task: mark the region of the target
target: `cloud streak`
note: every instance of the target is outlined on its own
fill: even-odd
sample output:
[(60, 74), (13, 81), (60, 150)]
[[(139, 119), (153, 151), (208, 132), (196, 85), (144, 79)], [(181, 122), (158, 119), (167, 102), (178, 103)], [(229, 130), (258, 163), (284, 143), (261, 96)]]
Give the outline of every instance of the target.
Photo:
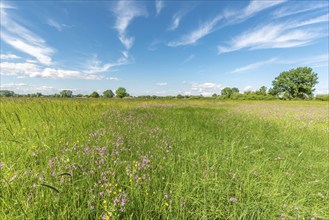
[(13, 54), (0, 54), (0, 59), (5, 60), (15, 59), (19, 59), (22, 58), (18, 56)]
[(120, 0), (122, 1), (118, 1), (116, 5), (112, 11), (114, 14), (116, 18), (115, 24), (114, 28), (118, 31), (118, 37), (120, 41), (125, 47), (128, 50), (132, 47), (134, 42), (134, 38), (132, 37), (128, 37), (126, 31), (131, 22), (137, 17), (146, 16), (147, 16), (147, 12), (145, 8), (141, 6), (136, 2), (130, 1), (126, 1)]
[(49, 18), (47, 21), (47, 24), (52, 27), (56, 29), (58, 29), (56, 30), (60, 32), (64, 29), (62, 28), (69, 27), (68, 25), (59, 23), (58, 22), (54, 20)]
[[(262, 1), (252, 0), (247, 7), (246, 7), (241, 11), (235, 12), (238, 10), (232, 11), (225, 10), (224, 15), (218, 15), (208, 21), (203, 23), (196, 29), (192, 31), (188, 34), (184, 35), (178, 40), (170, 41), (167, 46), (174, 47), (189, 45), (194, 44), (199, 40), (215, 31), (217, 29), (219, 29), (219, 21), (223, 21), (222, 27), (233, 24), (240, 23), (246, 20), (255, 15), (263, 10), (267, 9), (280, 4), (287, 0), (267, 1)], [(179, 21), (173, 19), (173, 23), (171, 27), (174, 29), (178, 27)]]
[(306, 12), (315, 11), (313, 10), (324, 8), (328, 8), (328, 3), (321, 2), (323, 3), (315, 2), (300, 2), (297, 4), (289, 5), (289, 7), (287, 6), (282, 7), (274, 11), (272, 14), (274, 18), (280, 18), (284, 17), (301, 13)]
[(253, 63), (242, 67), (237, 68), (230, 73), (236, 73), (245, 72), (250, 70), (257, 69), (265, 65), (271, 64), (275, 62), (276, 60), (277, 62), (277, 58), (274, 58), (267, 60)]
[(156, 0), (155, 3), (156, 13), (157, 17), (161, 12), (164, 7), (165, 6), (163, 1), (161, 0)]
[(170, 26), (167, 30), (170, 31), (176, 30), (178, 27), (179, 26), (182, 15), (176, 14), (172, 17), (172, 22)]
[(302, 21), (298, 21), (279, 23), (272, 23), (258, 26), (239, 35), (235, 37), (229, 42), (227, 46), (218, 45), (218, 50), (219, 54), (236, 51), (242, 49), (246, 48), (252, 50), (258, 49), (279, 48), (283, 48), (298, 47), (308, 45), (316, 39), (323, 37), (328, 35), (321, 29), (317, 29), (306, 27), (304, 26), (325, 22), (328, 16), (329, 15), (324, 15), (308, 20)]
[(54, 52), (54, 49), (50, 47), (46, 44), (45, 40), (35, 34), (15, 21), (8, 13), (6, 9), (12, 9), (15, 7), (1, 5), (0, 11), (1, 13), (1, 29), (2, 27), (1, 35), (1, 39), (8, 44), (17, 49), (37, 59), (41, 64), (48, 65), (52, 65), (52, 59), (51, 57)]
[(187, 45), (194, 44), (200, 39), (204, 37), (213, 32), (216, 25), (222, 18), (221, 16), (218, 16), (202, 24), (196, 29), (194, 30), (190, 33), (186, 35), (185, 35), (180, 39), (179, 40), (171, 41), (168, 44), (168, 46), (173, 47), (175, 47)]

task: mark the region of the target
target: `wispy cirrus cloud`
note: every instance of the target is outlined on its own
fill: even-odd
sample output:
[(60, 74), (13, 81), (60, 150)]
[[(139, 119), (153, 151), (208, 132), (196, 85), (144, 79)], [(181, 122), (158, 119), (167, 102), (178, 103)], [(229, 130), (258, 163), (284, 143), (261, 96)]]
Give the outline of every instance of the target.
[(307, 65), (313, 67), (311, 68), (324, 67), (329, 66), (329, 54), (327, 53), (325, 54), (323, 54), (310, 57), (305, 58), (295, 61), (295, 63), (299, 63), (301, 65)]
[(84, 71), (82, 71), (88, 74), (95, 74), (107, 72), (111, 70), (111, 68), (127, 64), (129, 61), (128, 53), (125, 50), (120, 58), (119, 58), (114, 62), (112, 62), (104, 63), (99, 60), (97, 55), (95, 54), (93, 55), (91, 59), (87, 61), (87, 64)]
[(48, 65), (52, 65), (52, 59), (51, 57), (54, 52), (54, 49), (50, 47), (46, 44), (46, 41), (18, 23), (13, 17), (9, 15), (8, 10), (15, 9), (13, 6), (2, 3), (0, 8), (1, 16), (1, 38), (4, 42), (21, 51), (37, 59), (41, 64)]
[[(225, 10), (223, 14), (218, 15), (200, 25), (198, 28), (183, 36), (178, 40), (170, 41), (167, 45), (171, 47), (175, 47), (187, 45), (194, 44), (199, 40), (204, 37), (210, 34), (220, 27), (218, 22), (223, 21), (222, 27), (233, 24), (240, 23), (246, 20), (260, 12), (264, 10), (285, 2), (287, 0), (267, 1), (262, 1), (252, 0), (242, 11), (236, 10), (233, 11)], [(173, 19), (173, 27), (175, 27), (175, 22), (179, 24), (179, 19), (178, 22)]]
[(214, 31), (214, 29), (219, 21), (222, 19), (222, 16), (218, 16), (202, 24), (196, 29), (194, 30), (190, 33), (186, 35), (185, 35), (180, 39), (179, 40), (171, 41), (168, 44), (168, 46), (172, 47), (176, 47), (181, 46), (193, 44), (197, 42), (200, 39), (204, 37)]
[(55, 19), (48, 18), (47, 20), (47, 24), (52, 27), (56, 29), (57, 29), (57, 31), (61, 32), (63, 29), (64, 28), (70, 27), (68, 25), (60, 23), (54, 20)]
[(14, 54), (0, 54), (0, 59), (5, 60), (15, 59), (19, 59), (22, 58)]
[(172, 22), (170, 26), (167, 30), (170, 31), (176, 30), (178, 27), (179, 26), (182, 15), (178, 13), (179, 14), (175, 14), (172, 18)]
[(230, 19), (232, 19), (233, 23), (237, 22), (241, 22), (251, 17), (264, 10), (278, 5), (283, 3), (287, 1), (288, 0), (283, 0), (267, 1), (251, 0), (247, 7), (242, 10), (242, 12), (240, 11), (234, 13), (230, 13), (230, 16), (227, 17)]
[(228, 44), (228, 46), (219, 45), (218, 50), (219, 54), (224, 53), (235, 51), (245, 48), (252, 50), (258, 49), (279, 48), (283, 48), (298, 47), (308, 45), (317, 39), (328, 35), (324, 29), (304, 27), (310, 25), (325, 22), (328, 15), (324, 15), (312, 19), (301, 21), (286, 22), (280, 23), (272, 23), (258, 26), (241, 34), (233, 38)]
[(183, 64), (185, 64), (189, 62), (195, 58), (197, 56), (194, 54), (192, 54), (188, 56), (183, 62)]
[(134, 38), (132, 37), (128, 37), (126, 31), (131, 22), (137, 17), (140, 17), (147, 16), (147, 12), (145, 8), (137, 2), (131, 1), (124, 1), (122, 0), (117, 2), (116, 6), (114, 7), (112, 11), (114, 14), (116, 18), (114, 28), (117, 29), (119, 36), (118, 36), (120, 41), (125, 47), (128, 50), (132, 47), (134, 42)]
[(298, 59), (291, 60), (287, 59), (272, 58), (267, 60), (260, 61), (249, 64), (245, 66), (239, 67), (230, 72), (235, 73), (246, 72), (251, 70), (258, 69), (266, 65), (274, 64), (285, 65), (294, 65), (303, 66), (303, 65), (312, 67), (313, 68), (320, 67), (324, 67), (329, 65), (329, 55), (328, 53), (326, 54), (322, 54), (309, 57), (306, 57)]
[(161, 12), (162, 10), (165, 6), (164, 1), (160, 0), (156, 0), (155, 3), (156, 13), (157, 17)]
[(256, 62), (251, 64), (249, 64), (245, 66), (237, 68), (230, 72), (233, 73), (238, 73), (247, 71), (260, 68), (261, 67), (265, 65), (271, 64), (278, 60), (277, 58), (273, 58), (268, 60)]
[(328, 3), (326, 2), (320, 2), (314, 1), (310, 2), (304, 1), (302, 1), (297, 4), (290, 5), (288, 6), (284, 6), (275, 10), (272, 14), (274, 18), (279, 18), (297, 14), (301, 13), (308, 12), (323, 8), (328, 8)]

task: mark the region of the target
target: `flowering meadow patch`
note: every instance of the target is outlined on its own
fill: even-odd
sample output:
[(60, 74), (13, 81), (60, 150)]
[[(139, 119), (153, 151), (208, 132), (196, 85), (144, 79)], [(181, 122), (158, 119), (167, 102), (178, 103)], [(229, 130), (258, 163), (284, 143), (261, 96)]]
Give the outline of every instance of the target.
[[(327, 133), (320, 122), (312, 123), (316, 119), (299, 115), (303, 110), (303, 105), (286, 107), (279, 103), (274, 107), (258, 102), (248, 102), (247, 107), (233, 102), (203, 101), (165, 101), (104, 100), (5, 99), (1, 101), (0, 196), (0, 219), (180, 219), (289, 219), (293, 218), (316, 219), (329, 219), (328, 158)], [(272, 121), (273, 111), (277, 108), (294, 117), (281, 119), (287, 121), (296, 117), (302, 117), (303, 122), (312, 124), (312, 126), (302, 126), (280, 122), (280, 116), (276, 117), (277, 122)], [(318, 104), (315, 111), (324, 113), (326, 106)], [(305, 112), (309, 111), (309, 107), (305, 107)]]

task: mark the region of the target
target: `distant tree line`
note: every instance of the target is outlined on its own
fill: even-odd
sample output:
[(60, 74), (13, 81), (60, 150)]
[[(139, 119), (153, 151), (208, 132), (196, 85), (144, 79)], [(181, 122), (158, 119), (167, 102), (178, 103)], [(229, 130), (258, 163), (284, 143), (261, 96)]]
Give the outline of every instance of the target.
[[(329, 101), (329, 94), (313, 96), (315, 86), (318, 82), (318, 74), (313, 72), (312, 68), (306, 67), (299, 67), (280, 73), (272, 82), (272, 88), (268, 89), (264, 85), (255, 91), (246, 91), (242, 94), (237, 87), (232, 88), (228, 87), (223, 88), (219, 93), (215, 93), (210, 97), (184, 95), (179, 94), (176, 96), (139, 96), (133, 98), (144, 99), (170, 99), (174, 98), (179, 99), (198, 99), (202, 98), (244, 100), (266, 100), (281, 99), (285, 100), (298, 99), (314, 99), (318, 100)], [(74, 95), (72, 90), (62, 90), (59, 94), (47, 95), (51, 97), (73, 98), (71, 97), (110, 98), (123, 98), (130, 97), (125, 88), (121, 87), (114, 92), (109, 89), (104, 91), (102, 95), (95, 91), (88, 95), (78, 94)], [(17, 97), (21, 96), (34, 97), (40, 97), (45, 95), (38, 93), (23, 95), (16, 94), (12, 91), (6, 90), (0, 90), (0, 97)]]

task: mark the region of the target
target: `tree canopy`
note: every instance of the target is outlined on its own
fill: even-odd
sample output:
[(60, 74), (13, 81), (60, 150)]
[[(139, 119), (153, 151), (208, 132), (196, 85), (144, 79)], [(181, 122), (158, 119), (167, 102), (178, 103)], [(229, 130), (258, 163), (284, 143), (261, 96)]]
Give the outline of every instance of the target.
[(235, 93), (239, 93), (239, 89), (234, 87), (235, 88), (226, 87), (225, 88), (221, 90), (221, 95), (224, 96), (230, 97), (231, 95)]
[(91, 93), (90, 96), (90, 97), (95, 98), (99, 98), (99, 96), (100, 96), (98, 92), (95, 91)]
[(112, 90), (107, 90), (103, 92), (103, 97), (108, 98), (113, 98), (114, 96), (114, 94)]
[(127, 93), (125, 88), (121, 87), (119, 87), (116, 91), (116, 96), (120, 98), (123, 98), (129, 96), (129, 94)]
[(61, 97), (72, 97), (73, 96), (73, 92), (70, 90), (62, 90), (60, 93)]
[(278, 95), (282, 95), (287, 98), (300, 98), (304, 99), (312, 95), (314, 90), (314, 86), (318, 83), (318, 78), (317, 73), (313, 72), (312, 68), (308, 67), (298, 67), (298, 68), (283, 72), (272, 82), (273, 88), (271, 92)]

